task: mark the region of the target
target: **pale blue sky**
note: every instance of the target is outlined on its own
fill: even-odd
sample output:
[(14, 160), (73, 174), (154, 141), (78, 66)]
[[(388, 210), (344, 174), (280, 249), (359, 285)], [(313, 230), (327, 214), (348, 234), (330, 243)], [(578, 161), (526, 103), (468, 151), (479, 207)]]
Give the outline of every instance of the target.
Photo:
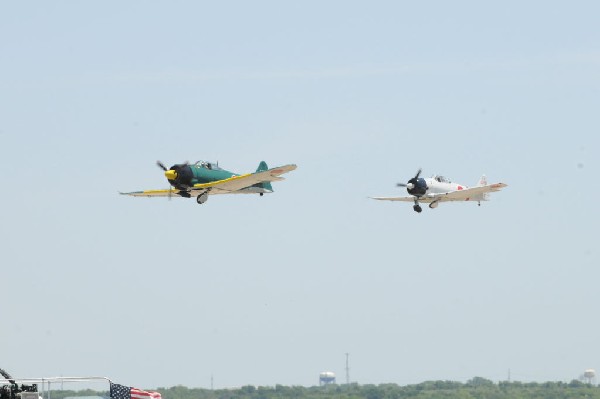
[[(0, 231), (2, 251), (2, 325), (0, 329), (1, 366), (16, 376), (105, 375), (123, 384), (146, 387), (184, 385), (196, 387), (226, 387), (245, 385), (315, 385), (320, 371), (331, 370), (344, 382), (344, 353), (350, 352), (351, 380), (361, 383), (414, 383), (432, 379), (465, 380), (477, 375), (499, 381), (508, 375), (521, 380), (572, 380), (586, 368), (600, 368), (597, 224), (600, 86), (600, 6), (597, 2), (357, 1), (91, 2), (1, 2), (0, 7), (0, 158), (4, 173)], [(167, 187), (156, 160), (169, 164), (207, 158), (236, 173), (253, 171), (263, 159), (273, 166), (295, 162), (299, 167), (268, 196), (213, 196), (201, 208), (193, 201), (120, 197), (116, 192)], [(464, 184), (474, 184), (482, 174), (510, 185), (486, 204), (445, 204), (417, 215), (408, 204), (373, 202), (367, 196), (403, 194), (394, 184), (409, 179), (420, 166), (426, 175), (442, 173)]]

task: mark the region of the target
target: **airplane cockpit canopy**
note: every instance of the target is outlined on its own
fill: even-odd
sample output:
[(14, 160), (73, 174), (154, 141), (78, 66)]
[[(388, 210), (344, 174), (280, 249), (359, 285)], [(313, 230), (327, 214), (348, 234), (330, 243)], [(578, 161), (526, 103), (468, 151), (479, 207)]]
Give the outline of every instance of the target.
[(451, 183), (451, 180), (449, 178), (439, 175), (435, 175), (434, 178), (436, 181), (446, 183)]
[(201, 167), (213, 170), (222, 170), (218, 165), (218, 163), (216, 163), (205, 161), (200, 160), (195, 163), (195, 164)]

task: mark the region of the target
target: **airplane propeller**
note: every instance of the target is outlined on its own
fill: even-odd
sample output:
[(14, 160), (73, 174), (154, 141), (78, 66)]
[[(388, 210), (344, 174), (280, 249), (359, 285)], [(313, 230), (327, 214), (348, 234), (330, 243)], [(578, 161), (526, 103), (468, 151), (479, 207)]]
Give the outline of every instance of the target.
[[(168, 170), (164, 164), (159, 160), (157, 160), (156, 163), (156, 165), (164, 171), (167, 172)], [(169, 190), (168, 195), (168, 200), (171, 201), (172, 195), (172, 188), (170, 187), (167, 189)]]
[(177, 180), (178, 172), (181, 166), (187, 165), (187, 161), (184, 165), (174, 165), (170, 168), (167, 168), (160, 160), (156, 161), (156, 165), (160, 168), (165, 172), (165, 178), (166, 176), (169, 181), (175, 181)]
[(166, 167), (161, 161), (157, 160), (156, 162), (157, 166), (159, 166), (162, 170), (166, 172), (168, 169)]
[[(188, 160), (181, 164), (176, 164), (168, 168), (159, 160), (155, 161), (157, 166), (164, 171), (164, 174), (171, 186), (178, 190), (183, 190), (187, 189), (188, 187), (192, 185), (193, 173), (189, 165)], [(169, 199), (170, 199), (174, 188), (169, 188)], [(179, 191), (179, 195), (182, 195), (180, 191)]]
[(425, 194), (428, 188), (426, 183), (424, 179), (419, 177), (422, 172), (422, 168), (419, 168), (415, 176), (406, 183), (397, 183), (397, 187), (405, 187), (409, 194), (419, 197)]

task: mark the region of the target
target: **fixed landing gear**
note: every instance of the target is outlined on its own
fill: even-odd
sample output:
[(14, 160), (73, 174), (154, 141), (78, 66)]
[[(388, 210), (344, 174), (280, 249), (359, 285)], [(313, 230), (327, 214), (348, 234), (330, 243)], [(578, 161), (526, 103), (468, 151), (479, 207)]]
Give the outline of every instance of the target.
[(414, 202), (413, 210), (416, 211), (414, 212), (421, 213), (422, 211), (422, 209), (418, 202), (418, 201), (415, 197)]
[(265, 194), (261, 192), (260, 195), (261, 197)]
[(202, 204), (206, 202), (208, 198), (208, 194), (209, 193), (205, 192), (199, 195), (198, 195), (196, 199), (198, 204)]

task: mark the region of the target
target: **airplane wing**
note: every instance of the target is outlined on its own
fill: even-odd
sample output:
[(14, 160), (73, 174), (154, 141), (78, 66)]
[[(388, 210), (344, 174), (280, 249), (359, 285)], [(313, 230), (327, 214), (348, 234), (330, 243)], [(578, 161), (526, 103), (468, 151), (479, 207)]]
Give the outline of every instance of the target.
[[(430, 203), (436, 201), (444, 202), (449, 201), (469, 201), (470, 199), (478, 197), (486, 193), (498, 191), (507, 186), (508, 184), (500, 183), (475, 187), (444, 193), (428, 194), (417, 199), (421, 203)], [(406, 196), (402, 197), (371, 197), (372, 199), (393, 201), (414, 202), (416, 196)]]
[(284, 180), (284, 178), (279, 175), (295, 170), (297, 166), (293, 164), (283, 166), (269, 169), (264, 171), (235, 176), (225, 179), (208, 183), (196, 184), (192, 187), (191, 191), (206, 191), (206, 189), (210, 189), (208, 194), (221, 194), (232, 193), (259, 183), (278, 181)]
[(122, 195), (126, 195), (138, 197), (167, 197), (172, 196), (174, 197), (179, 195), (180, 190), (174, 189), (159, 189), (157, 190), (150, 190), (130, 192), (118, 192)]
[(437, 200), (441, 202), (452, 201), (468, 201), (472, 199), (479, 198), (486, 193), (499, 191), (503, 188), (507, 186), (507, 184), (501, 183), (495, 183), (495, 184), (473, 187), (461, 190), (454, 191), (445, 193), (428, 195), (427, 197), (431, 197), (433, 201), (422, 201), (425, 202), (431, 202)]
[[(417, 198), (418, 197), (412, 196), (406, 196), (404, 197), (371, 197), (372, 199), (381, 200), (395, 201), (410, 202), (414, 202), (415, 198)], [(421, 203), (430, 203), (436, 200), (436, 198), (432, 195), (430, 196), (423, 196), (419, 198), (418, 198), (418, 202)]]
[(406, 197), (370, 197), (371, 199), (380, 200), (396, 201), (409, 202), (414, 202), (415, 196), (410, 196)]

